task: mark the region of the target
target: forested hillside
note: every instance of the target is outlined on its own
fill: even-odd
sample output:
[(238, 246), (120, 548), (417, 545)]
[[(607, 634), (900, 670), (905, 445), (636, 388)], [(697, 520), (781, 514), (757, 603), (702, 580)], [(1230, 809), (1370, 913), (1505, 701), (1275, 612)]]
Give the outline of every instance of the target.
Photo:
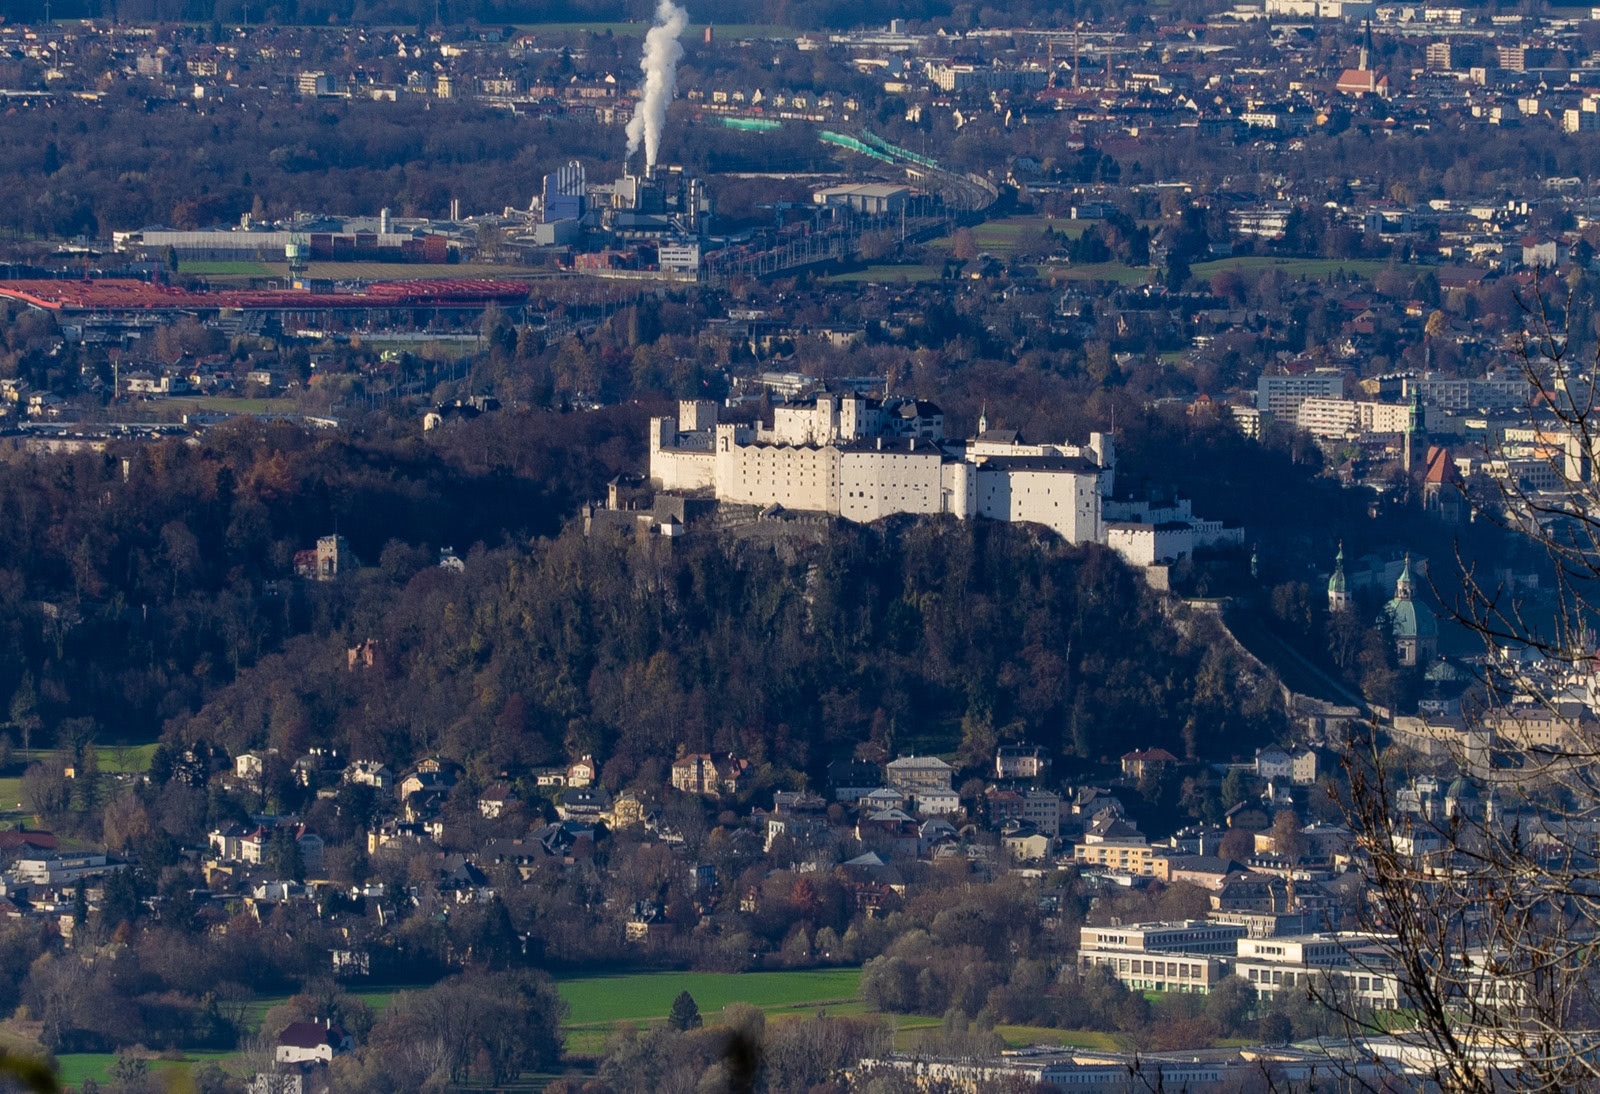
[[(285, 424), (233, 423), (199, 437), (128, 450), (126, 468), (118, 452), (0, 463), (0, 689), (16, 729), (14, 744), (50, 745), (64, 719), (93, 718), (101, 741), (153, 741), (167, 719), (186, 716), (220, 686), (298, 633), (345, 633), (345, 621), (367, 597), (381, 602), (383, 582), (402, 583), (449, 545), (465, 554), (478, 543), (491, 547), (556, 533), (580, 501), (601, 494), (606, 479), (638, 461), (643, 411), (621, 407), (592, 414), (506, 413), (424, 440), (409, 423), (399, 435), (321, 434)], [(288, 580), (293, 554), (335, 530), (346, 536), (377, 584), (310, 584)]]
[[(659, 783), (679, 750), (730, 750), (765, 766), (771, 781), (791, 783), (860, 748), (878, 758), (912, 750), (959, 752), (976, 767), (987, 763), (998, 738), (1026, 738), (1063, 755), (1098, 759), (1136, 745), (1163, 745), (1182, 755), (1227, 756), (1271, 736), (1275, 693), (1249, 676), (1202, 619), (1174, 624), (1134, 573), (1102, 549), (1066, 549), (1013, 526), (941, 520), (834, 527), (821, 545), (762, 543), (701, 533), (684, 542), (585, 537), (573, 526), (557, 539), (482, 555), (460, 575), (429, 568), (384, 595), (366, 595), (343, 634), (305, 635), (257, 664), (178, 730), (186, 741), (204, 739), (231, 752), (268, 745), (292, 756), (311, 743), (332, 743), (352, 756), (403, 764), (434, 751), (467, 764), (482, 781), (508, 764), (538, 764), (592, 752), (610, 786)], [(344, 646), (370, 637), (380, 645), (378, 666), (348, 672)], [(394, 580), (376, 573), (360, 578), (369, 586)]]

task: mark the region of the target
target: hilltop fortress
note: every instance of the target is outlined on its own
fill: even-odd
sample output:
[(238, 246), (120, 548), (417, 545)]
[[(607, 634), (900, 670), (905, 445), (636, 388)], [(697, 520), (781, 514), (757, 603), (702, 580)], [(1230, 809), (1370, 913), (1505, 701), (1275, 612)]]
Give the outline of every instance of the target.
[(1115, 446), (1110, 433), (1090, 433), (1088, 445), (1026, 443), (1015, 431), (989, 429), (981, 418), (977, 435), (961, 442), (944, 437), (944, 413), (932, 402), (892, 397), (878, 400), (849, 392), (817, 394), (812, 401), (775, 407), (772, 428), (720, 421), (716, 402), (683, 400), (677, 415), (650, 419), (649, 476), (655, 489), (669, 493), (707, 494), (730, 503), (825, 513), (864, 523), (899, 514), (942, 515), (1043, 524), (1071, 544), (1098, 543), (1111, 547), (1133, 565), (1154, 566), (1188, 557), (1195, 547), (1242, 543), (1242, 531), (1195, 518), (1186, 500), (1162, 508), (1143, 501), (1113, 501)]
[(1103, 501), (1112, 487), (1114, 454), (1110, 435), (1093, 433), (1088, 446), (1023, 443), (1015, 432), (984, 430), (965, 443), (945, 440), (943, 411), (930, 402), (902, 399), (873, 400), (853, 393), (821, 394), (808, 404), (776, 407), (772, 429), (718, 421), (718, 405), (708, 401), (682, 401), (678, 416), (652, 418), (649, 439), (650, 477), (659, 490), (711, 491), (720, 501), (823, 512), (864, 523), (897, 514), (947, 514), (1043, 524), (1073, 543), (1104, 542)]

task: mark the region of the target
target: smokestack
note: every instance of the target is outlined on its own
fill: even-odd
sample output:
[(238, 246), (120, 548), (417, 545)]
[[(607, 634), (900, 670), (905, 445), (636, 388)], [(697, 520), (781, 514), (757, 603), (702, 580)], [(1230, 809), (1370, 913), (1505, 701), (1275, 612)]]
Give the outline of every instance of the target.
[(626, 156), (631, 157), (643, 143), (647, 176), (656, 163), (667, 109), (674, 94), (677, 64), (684, 54), (679, 39), (688, 26), (688, 13), (670, 0), (659, 0), (656, 12), (656, 24), (647, 32), (640, 67), (645, 77), (639, 101), (626, 129), (627, 137)]
[(703, 38), (704, 44), (709, 45), (714, 44), (714, 29), (709, 23), (704, 30)]
[(450, 205), (450, 220), (453, 222), (459, 222), (461, 218), (460, 198), (452, 198)]

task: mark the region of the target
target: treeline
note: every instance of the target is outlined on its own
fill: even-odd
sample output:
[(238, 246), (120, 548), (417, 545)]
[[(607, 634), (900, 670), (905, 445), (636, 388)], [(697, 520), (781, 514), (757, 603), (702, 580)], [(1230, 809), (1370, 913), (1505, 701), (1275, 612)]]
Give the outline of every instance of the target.
[[(435, 561), (439, 547), (496, 546), (556, 532), (580, 500), (600, 495), (608, 478), (640, 460), (643, 411), (621, 407), (587, 414), (505, 411), (422, 436), (413, 421), (398, 422), (394, 433), (324, 435), (287, 424), (242, 421), (218, 427), (194, 442), (180, 439), (107, 453), (0, 461), (0, 697), (9, 697), (13, 744), (51, 745), (63, 720), (93, 718), (100, 741), (153, 740), (166, 719), (186, 716), (218, 688), (297, 633), (343, 631), (353, 614), (374, 609), (389, 587)], [(293, 555), (337, 530), (371, 570), (353, 583), (307, 583), (293, 580)]]

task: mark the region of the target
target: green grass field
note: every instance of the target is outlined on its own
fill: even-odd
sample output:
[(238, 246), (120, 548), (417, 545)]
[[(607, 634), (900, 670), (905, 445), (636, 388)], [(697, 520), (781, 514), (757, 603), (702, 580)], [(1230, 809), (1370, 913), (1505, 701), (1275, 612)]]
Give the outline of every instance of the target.
[[(979, 249), (1004, 260), (1015, 253), (1021, 240), (1048, 227), (1057, 234), (1075, 238), (1083, 233), (1092, 222), (1042, 216), (1026, 216), (984, 222), (971, 228), (974, 243)], [(930, 241), (929, 248), (948, 250), (953, 246), (953, 237), (947, 236)]]
[(245, 414), (268, 413), (276, 411), (295, 413), (296, 408), (292, 401), (283, 399), (212, 396), (193, 396), (168, 400), (163, 403), (164, 408), (180, 413), (211, 412)]
[(1225, 270), (1241, 272), (1257, 272), (1270, 268), (1277, 268), (1287, 276), (1314, 279), (1324, 279), (1339, 271), (1368, 278), (1387, 268), (1388, 262), (1376, 260), (1300, 258), (1280, 258), (1269, 256), (1236, 256), (1193, 265), (1191, 269), (1192, 276), (1203, 280)]
[(737, 974), (666, 972), (569, 979), (558, 982), (558, 989), (571, 1008), (568, 1024), (575, 1027), (665, 1018), (677, 993), (686, 990), (693, 995), (702, 1013), (710, 1015), (732, 1002), (744, 1002), (772, 1011), (854, 1001), (859, 995), (861, 972), (858, 968), (745, 973)]
[[(104, 773), (137, 773), (146, 771), (157, 746), (154, 742), (135, 745), (110, 744), (97, 742), (94, 747), (99, 768)], [(66, 763), (69, 753), (60, 749), (34, 749), (24, 750), (19, 748), (13, 751), (13, 763), (24, 767), (36, 762)]]
[(202, 276), (236, 275), (245, 276), (268, 276), (271, 272), (269, 266), (261, 262), (241, 261), (191, 261), (180, 263), (179, 274)]
[[(107, 1053), (63, 1054), (57, 1058), (59, 1068), (58, 1077), (62, 1086), (77, 1089), (88, 1079), (107, 1087), (111, 1082), (111, 1069), (116, 1060), (115, 1054)], [(220, 1052), (189, 1052), (180, 1060), (152, 1059), (147, 1061), (152, 1075), (167, 1071), (188, 1071), (198, 1064), (208, 1061), (222, 1062), (231, 1054)]]
[[(837, 1016), (873, 1013), (860, 998), (861, 969), (830, 969), (724, 974), (669, 971), (560, 979), (556, 987), (571, 1009), (564, 1029), (568, 1057), (597, 1057), (620, 1022), (644, 1024), (665, 1019), (678, 992), (688, 990), (709, 1026), (718, 1022), (722, 1008), (737, 1001), (760, 1007), (772, 1022), (803, 1016), (822, 1008)], [(1010, 1045), (1054, 1044), (1098, 1051), (1115, 1051), (1127, 1047), (1119, 1035), (1088, 1031), (1068, 1031), (1021, 1025), (998, 1025), (995, 1030)], [(77, 1089), (87, 1079), (108, 1086), (115, 1055), (84, 1053), (59, 1056), (61, 1084)], [(897, 1048), (909, 1049), (943, 1022), (937, 1016), (890, 1015)], [(150, 1060), (151, 1071), (186, 1070), (208, 1061), (227, 1067), (234, 1054), (222, 1052), (189, 1052), (180, 1060)], [(413, 987), (385, 987), (350, 991), (381, 1015), (400, 992), (425, 988), (426, 984)], [(258, 1025), (270, 1010), (288, 1000), (282, 995), (257, 999), (247, 1010), (247, 1023)], [(525, 1076), (516, 1090), (541, 1088), (548, 1076)]]
[[(402, 992), (425, 990), (430, 984), (418, 984), (406, 986), (390, 986), (379, 988), (346, 988), (347, 994), (360, 999), (373, 1010), (375, 1015), (380, 1015), (391, 1006), (396, 996)], [(289, 995), (262, 996), (252, 1001), (245, 1009), (244, 1024), (253, 1030), (258, 1028), (268, 1012), (288, 1001)]]
[(0, 778), (0, 817), (4, 817), (8, 814), (18, 813), (21, 807), (22, 796), (20, 776)]
[(1048, 264), (1037, 267), (1037, 276), (1050, 281), (1108, 281), (1126, 285), (1139, 285), (1150, 281), (1158, 271), (1143, 267), (1130, 267), (1115, 261), (1111, 262), (1070, 265)]
[(558, 982), (558, 991), (571, 1007), (565, 1030), (567, 1054), (578, 1057), (599, 1055), (619, 1022), (643, 1025), (666, 1018), (673, 1000), (680, 991), (688, 990), (708, 1023), (714, 1023), (719, 1011), (732, 1002), (745, 1002), (761, 1008), (771, 1020), (806, 1013), (825, 1006), (833, 1013), (860, 1013), (860, 969), (841, 969), (733, 974), (665, 972), (571, 979)]
[(893, 284), (903, 281), (911, 283), (937, 280), (941, 273), (941, 266), (932, 264), (905, 264), (901, 265), (870, 265), (862, 269), (849, 271), (829, 276), (829, 280), (838, 283), (876, 283)]
[[(66, 752), (50, 749), (16, 749), (12, 755), (12, 767), (7, 770), (15, 773), (0, 778), (0, 827), (8, 827), (20, 821), (31, 819), (22, 803), (21, 778), (20, 770), (36, 762), (66, 763)], [(95, 752), (100, 771), (105, 774), (140, 773), (147, 771), (156, 744), (151, 743), (139, 745), (96, 744)]]

